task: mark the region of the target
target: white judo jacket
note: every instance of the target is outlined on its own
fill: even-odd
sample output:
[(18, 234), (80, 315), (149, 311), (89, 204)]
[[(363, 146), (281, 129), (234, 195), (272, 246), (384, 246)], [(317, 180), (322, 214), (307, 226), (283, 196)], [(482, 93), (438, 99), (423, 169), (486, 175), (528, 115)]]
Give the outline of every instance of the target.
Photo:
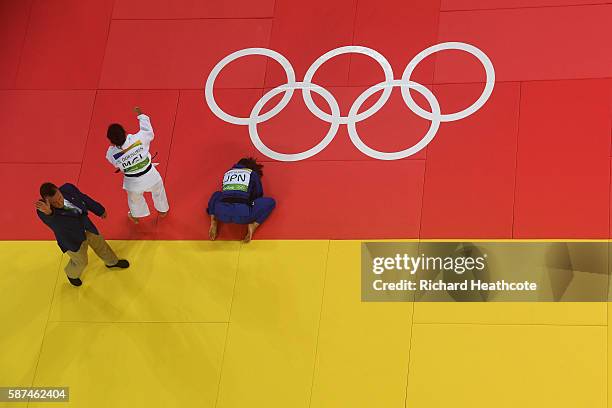
[[(128, 134), (125, 142), (121, 147), (113, 146), (109, 146), (106, 156), (107, 160), (124, 174), (123, 188), (128, 191), (137, 192), (141, 192), (149, 189), (157, 183), (162, 181), (161, 176), (152, 163), (151, 155), (149, 151), (150, 143), (154, 138), (154, 134), (149, 117), (141, 113), (138, 117), (140, 129), (138, 133), (134, 134)], [(126, 177), (125, 174), (137, 174), (146, 170), (151, 165), (151, 169), (144, 174), (137, 177)]]

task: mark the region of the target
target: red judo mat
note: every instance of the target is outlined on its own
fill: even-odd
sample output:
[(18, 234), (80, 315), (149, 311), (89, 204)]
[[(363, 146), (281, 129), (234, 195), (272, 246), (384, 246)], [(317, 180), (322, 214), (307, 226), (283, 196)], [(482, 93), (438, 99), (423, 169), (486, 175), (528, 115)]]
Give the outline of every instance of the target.
[[(410, 1), (350, 0), (297, 2), (289, 0), (242, 0), (229, 2), (180, 0), (8, 0), (0, 2), (0, 175), (5, 190), (5, 211), (0, 212), (0, 239), (52, 239), (51, 233), (38, 219), (33, 208), (40, 182), (72, 182), (108, 207), (109, 219), (95, 221), (108, 239), (207, 239), (208, 219), (204, 211), (210, 194), (220, 187), (222, 173), (242, 156), (253, 155), (264, 162), (264, 192), (277, 200), (277, 208), (256, 235), (261, 239), (478, 238), (610, 238), (612, 75), (612, 3), (594, 0), (428, 0)], [(294, 68), (296, 80), (300, 82), (315, 60), (330, 50), (349, 45), (369, 47), (387, 58), (397, 80), (412, 57), (430, 46), (447, 41), (464, 42), (479, 48), (490, 58), (496, 73), (494, 91), (481, 109), (461, 120), (441, 123), (433, 140), (420, 152), (400, 160), (379, 160), (360, 152), (350, 140), (346, 125), (340, 125), (334, 139), (319, 154), (300, 161), (279, 161), (262, 154), (251, 141), (248, 128), (223, 121), (210, 110), (203, 90), (213, 66), (230, 53), (255, 46), (282, 53)], [(127, 204), (121, 178), (105, 160), (107, 125), (119, 121), (132, 133), (138, 128), (132, 108), (139, 105), (151, 118), (156, 137), (153, 143), (172, 209), (165, 220), (152, 217), (135, 227), (127, 218)], [(432, 90), (443, 113), (461, 111), (476, 101), (485, 86), (485, 70), (476, 58), (459, 50), (437, 52), (420, 62), (410, 78)], [(264, 94), (288, 81), (280, 64), (264, 56), (248, 56), (229, 63), (216, 80), (213, 95), (221, 108), (232, 115), (246, 117)], [(355, 125), (362, 141), (382, 152), (400, 151), (419, 142), (432, 123), (408, 109), (398, 88), (394, 88), (390, 98), (377, 113)], [(256, 126), (263, 142), (273, 150), (289, 154), (306, 151), (323, 139), (331, 126), (307, 109), (299, 89), (278, 115)], [(312, 81), (334, 95), (341, 115), (347, 115), (354, 101), (369, 87), (384, 80), (383, 69), (371, 58), (356, 53), (333, 57), (319, 68)], [(221, 230), (221, 239), (242, 238), (242, 228), (230, 225)], [(279, 103), (282, 94), (265, 103), (264, 113)], [(323, 97), (313, 97), (321, 110), (330, 112)], [(369, 109), (380, 95), (374, 94), (361, 109)], [(414, 93), (419, 106), (429, 110), (427, 101)]]

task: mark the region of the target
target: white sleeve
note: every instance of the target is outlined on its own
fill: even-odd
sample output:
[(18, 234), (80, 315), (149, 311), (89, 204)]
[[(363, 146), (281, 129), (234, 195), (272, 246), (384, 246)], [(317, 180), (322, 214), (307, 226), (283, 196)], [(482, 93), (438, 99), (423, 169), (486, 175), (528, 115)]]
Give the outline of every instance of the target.
[(154, 139), (154, 134), (151, 123), (150, 119), (147, 115), (143, 114), (141, 114), (137, 116), (137, 117), (139, 121), (140, 129), (141, 136), (147, 139), (150, 141)]
[(113, 167), (117, 167), (116, 161), (115, 161), (112, 153), (112, 149), (110, 147), (107, 151), (106, 158), (113, 166)]

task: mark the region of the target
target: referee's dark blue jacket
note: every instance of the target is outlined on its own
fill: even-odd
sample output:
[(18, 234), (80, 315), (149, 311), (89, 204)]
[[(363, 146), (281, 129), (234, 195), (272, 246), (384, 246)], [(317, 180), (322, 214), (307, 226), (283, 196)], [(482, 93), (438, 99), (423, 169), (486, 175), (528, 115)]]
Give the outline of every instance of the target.
[(54, 232), (57, 242), (63, 252), (70, 251), (77, 252), (82, 244), (86, 239), (85, 230), (95, 234), (99, 234), (98, 230), (88, 216), (89, 211), (98, 216), (102, 216), (106, 209), (99, 203), (80, 191), (75, 185), (68, 183), (58, 187), (64, 198), (80, 209), (81, 213), (65, 209), (52, 208), (53, 212), (51, 215), (47, 215), (37, 210), (37, 214), (42, 221)]

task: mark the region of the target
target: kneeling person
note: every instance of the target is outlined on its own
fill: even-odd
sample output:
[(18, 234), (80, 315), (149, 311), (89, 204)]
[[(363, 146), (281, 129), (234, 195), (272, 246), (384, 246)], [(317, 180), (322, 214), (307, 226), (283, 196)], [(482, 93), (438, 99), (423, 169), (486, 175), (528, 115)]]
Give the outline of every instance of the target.
[(250, 242), (256, 229), (268, 218), (276, 204), (274, 199), (267, 197), (263, 197), (263, 187), (261, 181), (263, 165), (259, 164), (252, 158), (243, 158), (225, 173), (222, 184), (222, 191), (215, 192), (210, 198), (207, 211), (211, 218), (211, 223), (209, 234), (211, 240), (217, 239), (218, 222), (241, 224), (248, 224), (247, 232), (243, 242)]

